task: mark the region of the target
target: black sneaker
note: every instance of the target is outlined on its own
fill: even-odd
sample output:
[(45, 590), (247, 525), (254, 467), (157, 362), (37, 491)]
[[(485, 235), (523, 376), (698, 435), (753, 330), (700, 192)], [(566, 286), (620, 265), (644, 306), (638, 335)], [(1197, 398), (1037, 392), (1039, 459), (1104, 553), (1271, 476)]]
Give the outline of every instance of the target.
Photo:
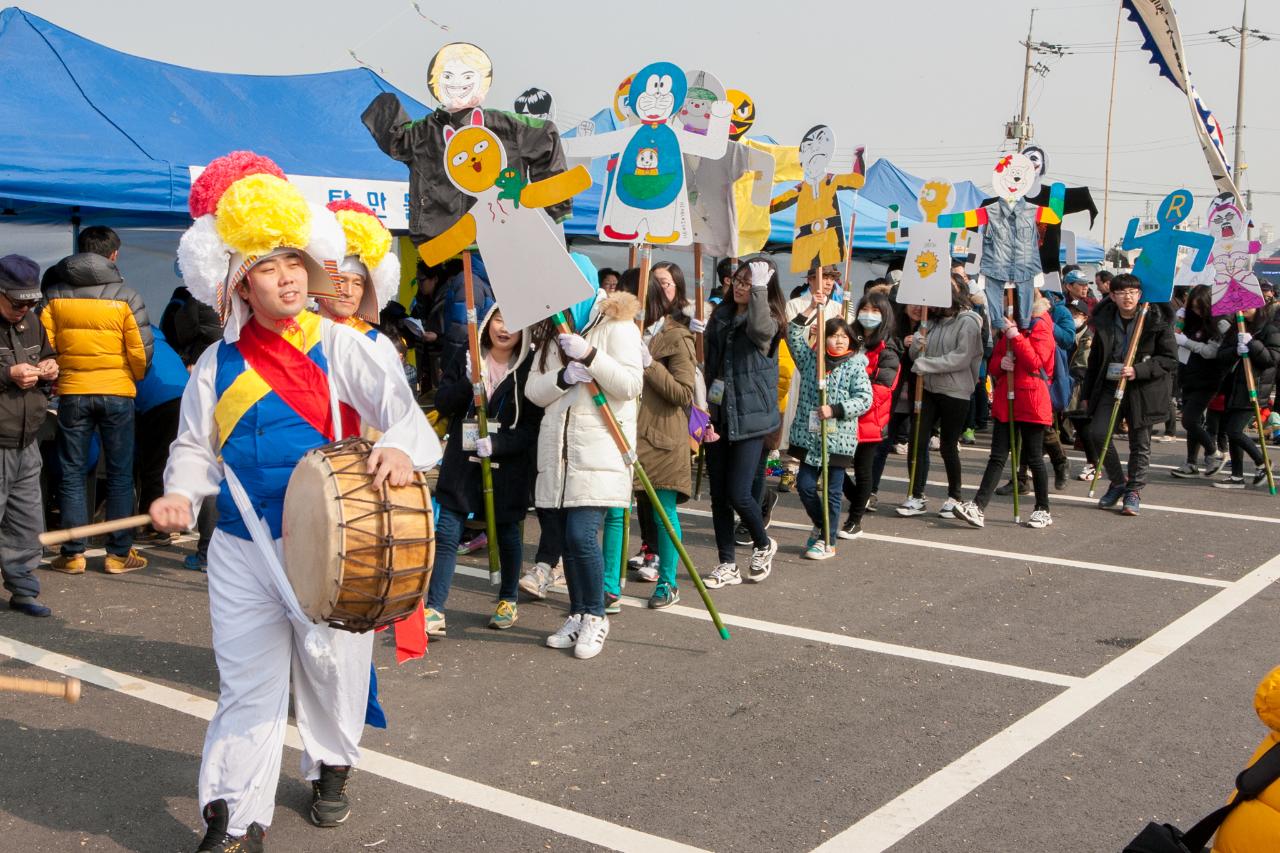
[(620, 595), (604, 592), (605, 615), (615, 615), (621, 613), (621, 602)]
[(321, 764), (320, 778), (312, 782), (313, 798), (310, 814), (311, 819), (314, 824), (321, 827), (336, 827), (345, 822), (350, 815), (350, 805), (344, 791), (350, 771), (350, 767), (337, 767)]
[(229, 812), (225, 799), (218, 799), (206, 804), (203, 815), (208, 829), (196, 853), (263, 853), (265, 832), (258, 823), (251, 823), (243, 837), (233, 837), (227, 833)]
[(841, 527), (837, 534), (838, 538), (848, 540), (859, 538), (863, 532), (859, 521), (850, 516)]
[[(995, 489), (995, 494), (1001, 496), (1007, 496), (1013, 494), (1013, 481), (1011, 480)], [(1019, 494), (1028, 494), (1031, 490), (1031, 484), (1029, 480), (1019, 478), (1018, 484)]]
[(743, 522), (739, 522), (735, 529), (735, 543), (738, 545), (749, 545), (753, 544), (753, 538)]
[(677, 604), (680, 600), (678, 591), (673, 587), (669, 586), (663, 582), (659, 582), (654, 592), (648, 600), (648, 607), (652, 609), (664, 609)]
[(877, 512), (878, 506), (878, 496), (876, 493), (872, 493), (869, 497), (865, 510), (865, 512), (873, 513)]
[(1267, 480), (1267, 469), (1264, 467), (1258, 467), (1255, 471), (1252, 477), (1252, 485), (1256, 486), (1263, 483)]
[(1054, 465), (1054, 489), (1059, 492), (1064, 491), (1070, 478), (1070, 462), (1064, 459), (1059, 463)]
[[(769, 529), (772, 519), (772, 513), (779, 499), (778, 493), (771, 489), (766, 489), (762, 501), (762, 517), (764, 528)], [(737, 544), (751, 544), (750, 538), (745, 542), (740, 542)]]

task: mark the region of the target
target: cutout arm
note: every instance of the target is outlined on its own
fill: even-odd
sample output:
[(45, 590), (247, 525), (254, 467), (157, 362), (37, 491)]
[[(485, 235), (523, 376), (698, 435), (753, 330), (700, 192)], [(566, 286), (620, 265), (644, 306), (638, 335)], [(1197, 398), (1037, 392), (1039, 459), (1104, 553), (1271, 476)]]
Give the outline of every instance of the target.
[(475, 220), (471, 214), (467, 213), (442, 233), (419, 246), (418, 251), (421, 258), (429, 266), (435, 266), (463, 251), (474, 242), (476, 235)]

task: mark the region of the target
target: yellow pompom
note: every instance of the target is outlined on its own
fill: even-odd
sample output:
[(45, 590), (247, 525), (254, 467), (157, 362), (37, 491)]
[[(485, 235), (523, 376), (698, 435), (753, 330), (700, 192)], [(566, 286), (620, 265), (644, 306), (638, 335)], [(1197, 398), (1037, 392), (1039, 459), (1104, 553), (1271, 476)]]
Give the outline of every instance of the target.
[(389, 230), (374, 216), (354, 210), (341, 209), (334, 213), (343, 228), (347, 243), (347, 255), (357, 255), (361, 262), (370, 270), (379, 265), (390, 249), (392, 236)]
[(1255, 710), (1262, 722), (1274, 731), (1280, 732), (1280, 668), (1279, 666), (1262, 679), (1255, 694), (1254, 704)]
[(303, 248), (309, 243), (311, 231), (311, 211), (301, 192), (287, 181), (270, 174), (253, 174), (232, 183), (217, 203), (216, 229), (225, 243), (243, 255), (258, 257), (283, 246)]

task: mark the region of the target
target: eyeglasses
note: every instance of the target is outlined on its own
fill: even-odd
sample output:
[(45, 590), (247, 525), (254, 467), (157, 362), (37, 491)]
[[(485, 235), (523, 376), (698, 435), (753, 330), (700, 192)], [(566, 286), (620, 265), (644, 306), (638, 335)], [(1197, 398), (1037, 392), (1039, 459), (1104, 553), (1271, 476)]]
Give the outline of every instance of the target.
[(739, 279), (735, 278), (733, 281), (733, 287), (743, 289), (748, 289), (751, 287), (751, 283), (750, 279)]

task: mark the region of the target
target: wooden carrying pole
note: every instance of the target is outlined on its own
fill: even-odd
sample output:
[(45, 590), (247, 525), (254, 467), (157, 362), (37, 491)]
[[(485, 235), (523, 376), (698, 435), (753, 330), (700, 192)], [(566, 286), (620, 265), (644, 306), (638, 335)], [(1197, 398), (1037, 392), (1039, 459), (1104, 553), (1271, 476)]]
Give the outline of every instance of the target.
[[(1090, 483), (1089, 498), (1094, 497), (1097, 483), (1105, 466), (1105, 462), (1110, 446), (1127, 383), (1127, 378), (1123, 373), (1117, 383), (1108, 426), (1100, 452), (1098, 456), (1093, 478)], [(1123, 367), (1127, 369), (1133, 365), (1137, 348), (1144, 326), (1148, 303), (1143, 302), (1140, 306), (1126, 352)]]
[[(818, 422), (820, 439), (820, 455), (819, 502), (822, 508), (822, 528), (824, 549), (831, 546), (830, 518), (828, 493), (829, 487), (829, 465), (827, 424), (819, 412)], [(832, 294), (828, 294), (821, 302), (815, 299), (817, 332), (816, 368), (820, 410), (827, 405), (826, 348), (826, 319), (825, 304)], [(815, 284), (820, 290), (823, 286), (823, 268), (820, 264), (816, 269), (817, 278)]]
[[(704, 320), (704, 308), (705, 296), (703, 282), (703, 245), (695, 242), (693, 250), (693, 269), (695, 282), (694, 293), (695, 307), (695, 317), (701, 324)], [(698, 331), (695, 335), (696, 362), (700, 365), (704, 362), (704, 334)]]
[(0, 676), (0, 691), (24, 693), (62, 698), (69, 703), (75, 703), (81, 698), (81, 683), (79, 679), (69, 677), (62, 681), (51, 681), (42, 679), (12, 676)]
[[(722, 639), (728, 640), (730, 635), (688, 553), (658, 498), (653, 486), (619, 424), (598, 384), (593, 380), (586, 383), (587, 390), (624, 461), (632, 466), (651, 504), (652, 509), (675, 546), (678, 554)], [(553, 320), (559, 333), (570, 334), (575, 331), (566, 313), (560, 312), (554, 315)]]
[[(646, 243), (640, 244), (638, 288), (637, 296), (640, 304), (640, 310), (637, 316), (637, 321), (642, 333), (644, 332), (645, 310), (648, 286), (652, 268), (652, 247)], [(630, 542), (631, 516), (632, 512), (630, 502), (623, 513), (622, 547), (619, 570), (619, 588), (625, 587), (627, 571), (627, 565)]]
[[(1011, 369), (1006, 371), (1006, 394), (1008, 402), (1008, 420), (1011, 468), (1011, 475), (1014, 520), (1016, 524), (1020, 523), (1020, 501), (1018, 475), (1019, 470), (1018, 435), (1015, 419), (1015, 371)], [(1016, 291), (1010, 282), (1005, 288), (1005, 322), (1017, 324)], [(1009, 347), (1006, 339), (1006, 354), (1012, 357), (1012, 351)]]
[[(1265, 428), (1263, 420), (1250, 358), (1246, 355), (1241, 359), (1245, 373), (1250, 400), (1254, 408), (1256, 424), (1269, 493), (1274, 496), (1277, 492), (1274, 476), (1270, 465)], [(1236, 311), (1237, 334), (1244, 334), (1246, 330), (1243, 312)]]
[[(489, 437), (487, 421), (487, 396), (483, 382), (478, 323), (474, 294), (471, 255), (471, 251), (464, 251), (462, 256), (468, 341), (471, 367), (470, 376), (473, 392), (473, 400), (478, 426), (478, 435), (481, 439)], [(483, 503), (487, 540), (488, 565), (492, 583), (498, 583), (500, 566), (495, 516), (492, 471), (490, 458), (480, 458)]]
[(128, 517), (43, 533), (39, 535), (38, 540), (42, 546), (56, 546), (75, 539), (88, 538), (94, 536), (112, 533), (142, 526), (151, 523), (150, 515), (145, 513)]
[[(913, 497), (917, 473), (917, 459), (920, 452), (920, 425), (922, 409), (924, 375), (918, 372), (915, 378), (914, 387), (912, 416), (913, 420), (910, 449), (908, 498)], [(923, 338), (927, 336), (927, 307), (923, 307), (924, 317), (915, 332)], [(884, 440), (892, 440), (891, 436)]]

